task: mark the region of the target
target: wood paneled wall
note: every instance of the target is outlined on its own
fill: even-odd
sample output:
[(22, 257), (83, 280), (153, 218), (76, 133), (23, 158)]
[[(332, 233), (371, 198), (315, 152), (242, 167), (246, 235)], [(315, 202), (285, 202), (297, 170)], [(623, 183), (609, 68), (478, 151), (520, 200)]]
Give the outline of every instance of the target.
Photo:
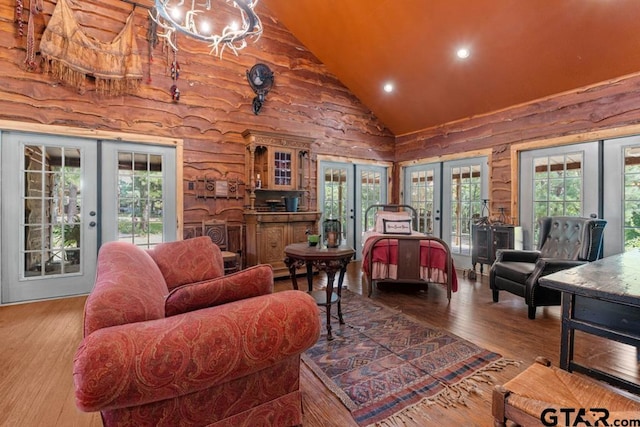
[(504, 207), (507, 218), (517, 216), (511, 212), (517, 212), (517, 155), (519, 150), (543, 146), (598, 140), (640, 133), (640, 73), (573, 91), (560, 94), (500, 111), (439, 126), (396, 138), (396, 161), (403, 162), (419, 159), (434, 161), (443, 158), (468, 157), (470, 153), (488, 153), (490, 177), (490, 215), (496, 220), (499, 215), (499, 208)]
[[(626, 128), (640, 123), (640, 75), (629, 76), (500, 111), (455, 122), (395, 138), (373, 114), (362, 104), (259, 3), (257, 10), (264, 24), (264, 33), (258, 42), (250, 45), (237, 56), (227, 50), (221, 60), (210, 55), (208, 46), (182, 36), (178, 37), (181, 100), (172, 103), (170, 91), (169, 55), (160, 43), (153, 51), (153, 62), (148, 61), (147, 10), (139, 7), (134, 10), (138, 47), (145, 57), (145, 81), (136, 95), (112, 97), (100, 96), (93, 89), (81, 94), (54, 81), (39, 68), (32, 72), (24, 67), (26, 36), (19, 36), (15, 19), (15, 0), (0, 3), (0, 119), (48, 125), (57, 125), (182, 139), (184, 143), (184, 222), (215, 218), (241, 223), (244, 200), (197, 199), (187, 184), (203, 176), (236, 178), (246, 181), (244, 144), (241, 133), (246, 129), (303, 135), (315, 138), (314, 154), (341, 155), (345, 158), (402, 162), (418, 159), (435, 160), (450, 157), (463, 157), (474, 152), (490, 152), (491, 214), (495, 216), (499, 207), (506, 207), (508, 217), (515, 205), (513, 170), (517, 167), (511, 146), (555, 138), (578, 141), (585, 135), (609, 130), (611, 134), (624, 134)], [(122, 27), (133, 6), (119, 0), (73, 0), (73, 10), (87, 33), (103, 41), (110, 41)], [(275, 84), (258, 116), (253, 114), (251, 105), (254, 94), (246, 81), (245, 71), (258, 62), (267, 63), (275, 73)], [(55, 6), (55, 0), (44, 0), (44, 12), (34, 18), (37, 43)], [(394, 203), (399, 200), (399, 170), (395, 167), (392, 196)], [(29, 0), (24, 0), (25, 6), (24, 20), (28, 18)], [(151, 6), (152, 0), (138, 0)]]
[[(259, 3), (256, 9), (264, 25), (264, 33), (257, 43), (251, 44), (236, 56), (227, 49), (222, 59), (209, 55), (209, 46), (179, 35), (177, 59), (181, 67), (177, 84), (182, 94), (179, 102), (172, 102), (170, 88), (172, 84), (169, 65), (172, 57), (161, 41), (153, 51), (153, 61), (149, 62), (147, 35), (148, 10), (140, 6), (134, 9), (138, 49), (143, 54), (145, 78), (140, 90), (133, 95), (112, 97), (99, 95), (92, 88), (81, 94), (56, 82), (39, 68), (32, 72), (24, 66), (27, 23), (24, 24), (25, 36), (19, 36), (15, 19), (15, 0), (0, 1), (0, 120), (5, 120), (177, 138), (184, 140), (184, 222), (211, 218), (224, 219), (232, 223), (242, 222), (244, 200), (198, 199), (188, 187), (188, 183), (202, 177), (239, 179), (245, 182), (245, 148), (242, 132), (249, 129), (309, 136), (315, 138), (314, 155), (339, 153), (346, 158), (361, 158), (364, 152), (369, 160), (394, 161), (394, 137), (360, 102)], [(72, 0), (72, 8), (86, 33), (104, 42), (112, 40), (122, 27), (133, 6), (119, 0)], [(246, 71), (258, 62), (268, 64), (275, 74), (275, 83), (259, 115), (253, 115), (252, 104), (254, 94), (246, 80)], [(34, 16), (36, 47), (56, 4), (56, 0), (44, 0), (44, 12)], [(28, 19), (29, 0), (24, 0), (24, 20)], [(142, 4), (153, 5), (152, 0), (137, 0)]]

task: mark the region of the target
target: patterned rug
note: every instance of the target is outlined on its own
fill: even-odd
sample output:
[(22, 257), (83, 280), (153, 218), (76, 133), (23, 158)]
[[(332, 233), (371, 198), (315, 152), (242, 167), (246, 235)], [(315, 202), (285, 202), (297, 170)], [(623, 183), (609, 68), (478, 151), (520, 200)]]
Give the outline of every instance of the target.
[[(499, 354), (483, 349), (464, 339), (345, 289), (342, 294), (345, 325), (339, 325), (337, 319), (337, 307), (332, 306), (332, 315), (336, 314), (332, 321), (334, 341), (327, 341), (325, 329), (316, 345), (305, 352), (302, 359), (322, 381), (342, 402), (350, 411), (359, 426), (382, 425), (402, 425), (403, 420), (409, 419), (415, 422), (420, 411), (433, 404), (447, 406), (464, 403), (465, 398), (477, 391), (479, 384), (493, 384), (494, 378), (490, 373), (518, 363), (502, 358)], [(322, 325), (326, 322), (326, 313), (322, 307), (320, 313)]]

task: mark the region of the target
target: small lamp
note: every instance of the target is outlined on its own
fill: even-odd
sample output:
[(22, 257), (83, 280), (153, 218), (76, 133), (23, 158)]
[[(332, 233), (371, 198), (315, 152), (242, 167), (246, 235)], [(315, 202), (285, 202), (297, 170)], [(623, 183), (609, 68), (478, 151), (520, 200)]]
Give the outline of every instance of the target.
[(341, 237), (341, 225), (339, 220), (335, 219), (328, 219), (323, 222), (323, 235), (324, 243), (325, 247), (330, 248), (335, 248), (340, 245)]

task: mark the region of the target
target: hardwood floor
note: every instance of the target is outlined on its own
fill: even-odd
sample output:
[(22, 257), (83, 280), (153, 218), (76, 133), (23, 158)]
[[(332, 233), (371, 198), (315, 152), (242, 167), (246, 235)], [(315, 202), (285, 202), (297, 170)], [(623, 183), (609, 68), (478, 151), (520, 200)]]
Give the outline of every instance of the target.
[[(99, 414), (82, 413), (75, 408), (71, 371), (74, 353), (81, 339), (82, 314), (85, 296), (63, 299), (0, 307), (0, 365), (2, 369), (0, 382), (0, 426), (102, 426)], [(377, 290), (373, 298), (511, 359), (522, 361), (521, 367), (512, 367), (494, 375), (497, 383), (503, 383), (527, 367), (538, 356), (545, 356), (558, 365), (560, 329), (560, 307), (539, 308), (536, 320), (527, 320), (527, 310), (522, 299), (503, 292), (499, 303), (492, 303), (487, 277), (483, 277), (477, 281), (470, 281), (459, 275), (459, 290), (448, 303), (444, 288), (432, 284), (427, 291), (414, 291), (409, 287), (399, 290)], [(348, 411), (303, 364), (301, 377), (305, 427), (337, 427), (356, 426)], [(635, 348), (582, 335), (577, 338), (576, 358), (601, 367), (605, 367), (639, 383), (640, 375)], [(444, 408), (436, 405), (429, 408), (428, 415), (435, 425), (491, 426), (491, 392), (469, 397), (466, 406)], [(353, 262), (349, 266), (344, 285), (354, 292), (362, 293), (362, 282), (359, 263)], [(276, 291), (291, 289), (290, 280), (285, 279), (276, 281)], [(323, 273), (314, 278), (314, 287), (320, 288), (327, 282)]]

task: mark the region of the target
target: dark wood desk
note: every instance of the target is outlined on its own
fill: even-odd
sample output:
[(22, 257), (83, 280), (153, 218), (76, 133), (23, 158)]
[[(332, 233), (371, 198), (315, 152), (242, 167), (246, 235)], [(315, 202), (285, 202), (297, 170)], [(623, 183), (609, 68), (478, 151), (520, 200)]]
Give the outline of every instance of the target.
[[(318, 246), (312, 247), (305, 243), (295, 243), (285, 247), (285, 263), (289, 269), (294, 290), (298, 290), (296, 269), (306, 265), (308, 288), (309, 294), (314, 298), (317, 304), (326, 307), (327, 329), (327, 340), (333, 340), (330, 313), (332, 304), (337, 303), (339, 320), (340, 324), (344, 324), (341, 307), (341, 290), (347, 266), (355, 253), (355, 249), (345, 246), (341, 246), (337, 248), (327, 248)], [(327, 284), (326, 291), (313, 291), (313, 267), (326, 272), (327, 276)], [(337, 292), (334, 292), (334, 284), (335, 274), (340, 271)]]
[(587, 264), (551, 274), (540, 278), (540, 285), (562, 291), (562, 322), (560, 367), (565, 370), (580, 372), (640, 395), (640, 385), (615, 376), (607, 372), (582, 365), (573, 360), (574, 342), (574, 335), (577, 330), (634, 346), (640, 349), (640, 249), (612, 256)]

